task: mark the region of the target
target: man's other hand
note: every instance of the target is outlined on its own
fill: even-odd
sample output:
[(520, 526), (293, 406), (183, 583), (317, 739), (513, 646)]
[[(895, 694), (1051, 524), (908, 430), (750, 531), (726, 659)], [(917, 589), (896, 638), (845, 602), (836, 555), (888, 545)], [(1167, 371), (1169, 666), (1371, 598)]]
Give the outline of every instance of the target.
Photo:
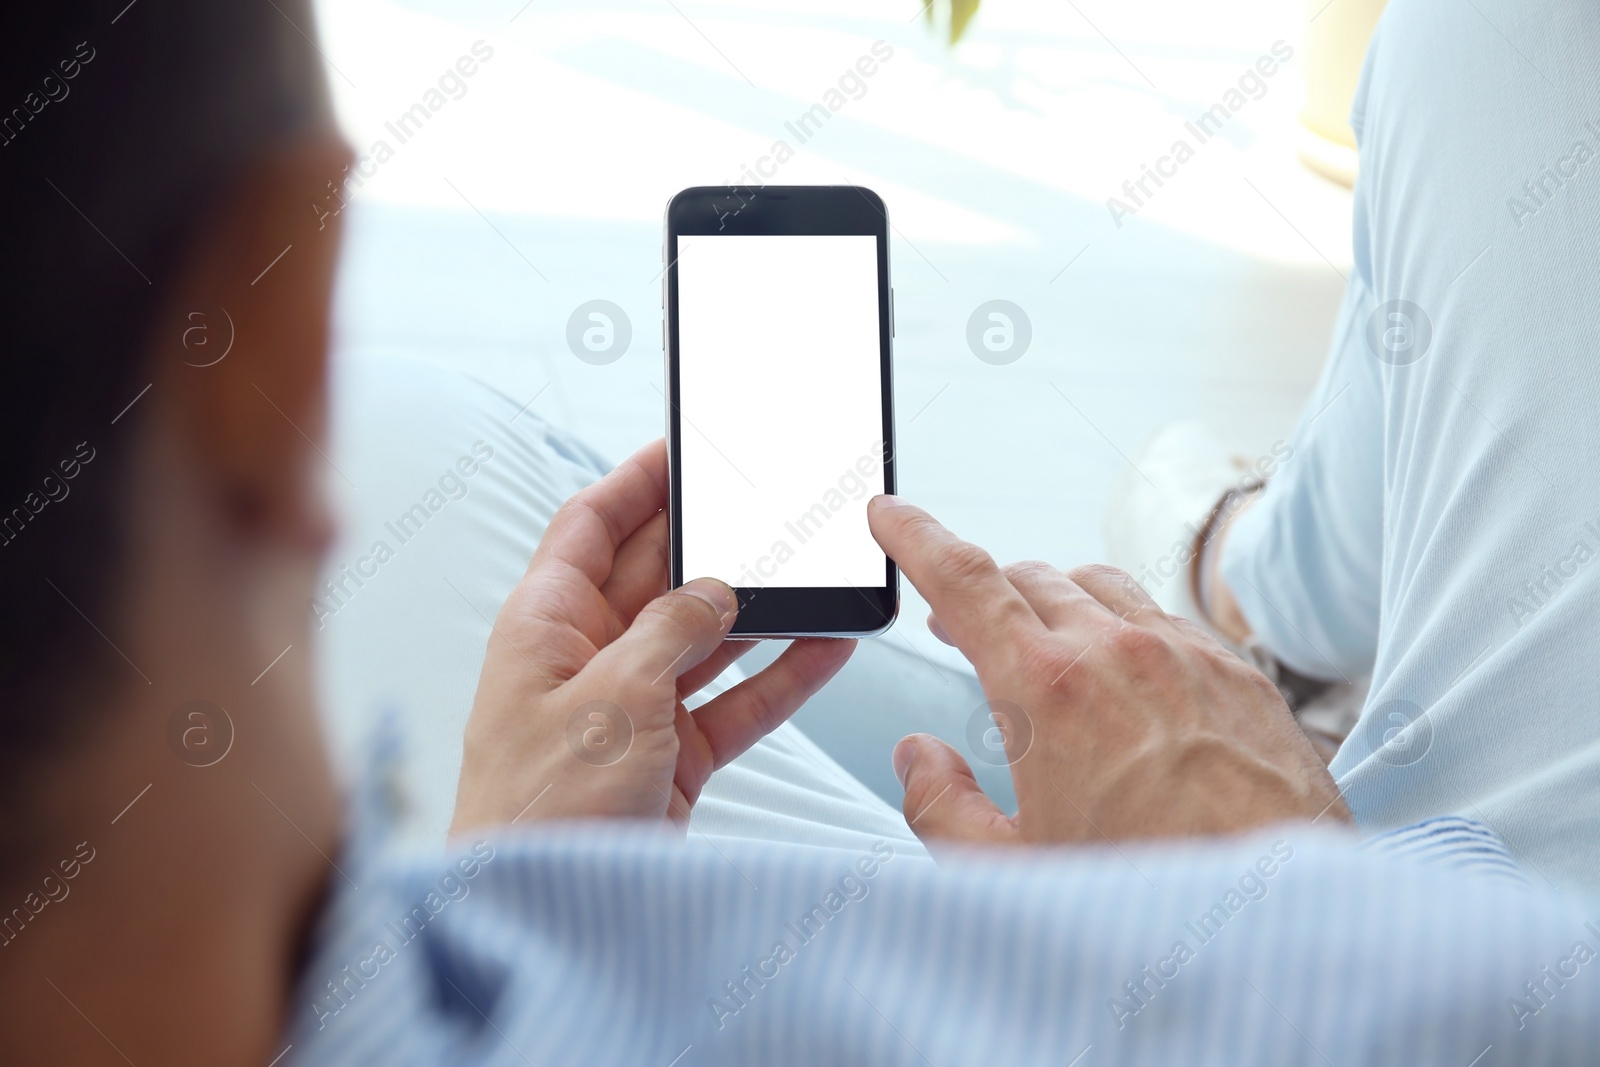
[(984, 550), (953, 535), (926, 512), (896, 497), (879, 496), (869, 506), (871, 532), (934, 609), (928, 623), (937, 636), (961, 650), (975, 667), (1011, 766), (1020, 808), (1009, 818), (981, 791), (966, 762), (953, 748), (928, 735), (912, 735), (895, 747), (894, 766), (906, 789), (904, 810), (913, 830), (929, 844), (1063, 843), (1228, 833), (1283, 820), (1351, 821), (1337, 787), (1271, 682), (1191, 622), (1165, 614), (1127, 573), (1097, 565), (1066, 572), (1036, 561), (1000, 568)]

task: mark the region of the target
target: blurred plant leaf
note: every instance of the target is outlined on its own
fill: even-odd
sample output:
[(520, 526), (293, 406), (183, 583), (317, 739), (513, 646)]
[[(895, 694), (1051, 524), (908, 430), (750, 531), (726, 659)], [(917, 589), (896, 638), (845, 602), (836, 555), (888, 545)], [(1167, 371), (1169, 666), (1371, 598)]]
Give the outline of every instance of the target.
[(958, 43), (979, 8), (980, 0), (925, 0), (923, 12), (926, 21), (931, 25), (938, 21), (946, 22), (949, 30), (949, 44), (952, 46)]
[(950, 0), (949, 42), (952, 46), (958, 42), (977, 11), (979, 6), (979, 0)]

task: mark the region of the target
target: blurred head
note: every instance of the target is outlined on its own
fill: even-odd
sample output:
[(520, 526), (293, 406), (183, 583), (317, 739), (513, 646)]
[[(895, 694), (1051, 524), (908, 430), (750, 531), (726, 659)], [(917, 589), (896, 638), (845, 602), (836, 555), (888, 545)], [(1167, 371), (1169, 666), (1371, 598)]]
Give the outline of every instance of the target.
[[(6, 252), (0, 295), (6, 350), (0, 370), (0, 602), (0, 842), (10, 871), (28, 871), (22, 857), (71, 848), (85, 819), (98, 827), (147, 781), (150, 807), (179, 839), (187, 827), (243, 807), (254, 783), (321, 840), (336, 832), (334, 798), (310, 701), (306, 600), (329, 530), (319, 490), (324, 462), (311, 442), (321, 435), (329, 286), (336, 253), (337, 218), (320, 223), (312, 207), (349, 160), (332, 122), (305, 0), (257, 4), (164, 0), (160, 3), (35, 4), (6, 13), (0, 36), (0, 203)], [(197, 699), (225, 708), (237, 738), (227, 762), (200, 771), (171, 750), (166, 728), (177, 707)], [(257, 676), (287, 645), (292, 650), (266, 675)]]

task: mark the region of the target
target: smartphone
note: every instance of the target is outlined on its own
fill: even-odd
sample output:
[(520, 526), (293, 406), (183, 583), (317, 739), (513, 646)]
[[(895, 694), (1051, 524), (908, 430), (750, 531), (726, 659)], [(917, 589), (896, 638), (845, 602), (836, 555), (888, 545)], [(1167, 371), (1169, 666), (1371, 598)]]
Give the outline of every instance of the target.
[(664, 248), (663, 334), (670, 469), (670, 568), (673, 588), (697, 577), (715, 577), (734, 587), (741, 607), (731, 633), (749, 637), (862, 636), (886, 631), (898, 611), (898, 572), (868, 531), (867, 503), (875, 494), (895, 492), (892, 384), (893, 311), (886, 208), (879, 195), (857, 186), (690, 187), (667, 205)]

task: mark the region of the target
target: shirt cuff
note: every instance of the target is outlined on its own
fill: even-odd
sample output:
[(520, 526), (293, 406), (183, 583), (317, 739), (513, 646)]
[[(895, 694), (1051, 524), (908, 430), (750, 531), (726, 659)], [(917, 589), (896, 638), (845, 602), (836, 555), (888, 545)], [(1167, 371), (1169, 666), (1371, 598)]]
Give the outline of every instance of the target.
[(1378, 834), (1363, 842), (1362, 849), (1386, 854), (1403, 856), (1473, 874), (1508, 880), (1525, 887), (1531, 886), (1504, 840), (1484, 823), (1455, 815), (1434, 817), (1400, 828)]

